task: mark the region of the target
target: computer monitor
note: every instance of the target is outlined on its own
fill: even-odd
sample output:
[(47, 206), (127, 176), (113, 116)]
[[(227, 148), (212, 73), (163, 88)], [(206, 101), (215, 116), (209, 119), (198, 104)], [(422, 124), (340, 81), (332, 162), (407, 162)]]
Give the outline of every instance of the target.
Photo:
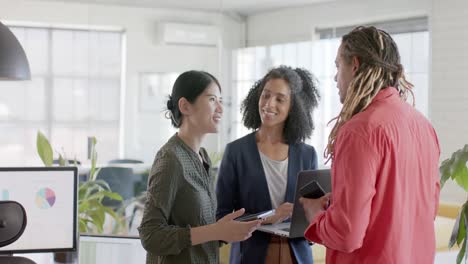
[(11, 244), (0, 248), (0, 254), (44, 252), (76, 251), (78, 238), (77, 229), (77, 167), (23, 167), (21, 168), (0, 168), (0, 200), (10, 200), (18, 202), (25, 208), (27, 219), (27, 224), (24, 232), (18, 240)]

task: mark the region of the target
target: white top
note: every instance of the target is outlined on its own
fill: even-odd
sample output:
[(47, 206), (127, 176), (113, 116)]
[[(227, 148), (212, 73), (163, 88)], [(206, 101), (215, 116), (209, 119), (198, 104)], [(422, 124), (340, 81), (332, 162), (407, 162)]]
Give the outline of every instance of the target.
[(284, 202), (285, 198), (287, 185), (288, 165), (288, 158), (284, 159), (286, 160), (279, 161), (271, 159), (259, 151), (263, 167), (267, 182), (272, 205), (273, 209), (277, 208)]

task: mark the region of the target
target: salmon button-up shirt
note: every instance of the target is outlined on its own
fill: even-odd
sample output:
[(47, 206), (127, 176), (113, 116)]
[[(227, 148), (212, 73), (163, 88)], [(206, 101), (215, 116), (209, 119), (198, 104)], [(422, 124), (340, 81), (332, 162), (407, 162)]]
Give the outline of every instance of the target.
[(435, 254), (435, 242), (434, 219), (438, 208), (439, 192), (439, 179), (438, 166), (440, 151), (436, 133), (427, 119), (407, 103), (402, 101), (396, 89), (389, 87), (380, 91), (365, 111), (357, 114), (344, 124), (337, 135), (332, 163), (332, 189), (331, 204), (327, 210), (318, 214), (312, 221), (305, 233), (305, 238), (327, 246), (326, 262), (342, 264), (354, 263), (365, 264), (384, 264), (388, 263), (409, 264), (418, 264), (433, 263)]

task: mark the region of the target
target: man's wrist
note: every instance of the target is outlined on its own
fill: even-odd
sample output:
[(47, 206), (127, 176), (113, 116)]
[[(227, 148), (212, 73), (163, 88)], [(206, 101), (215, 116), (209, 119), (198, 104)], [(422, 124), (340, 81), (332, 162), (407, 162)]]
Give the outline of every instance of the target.
[(320, 216), (327, 211), (322, 209), (317, 211), (316, 211), (312, 218), (310, 220), (310, 224), (315, 224)]

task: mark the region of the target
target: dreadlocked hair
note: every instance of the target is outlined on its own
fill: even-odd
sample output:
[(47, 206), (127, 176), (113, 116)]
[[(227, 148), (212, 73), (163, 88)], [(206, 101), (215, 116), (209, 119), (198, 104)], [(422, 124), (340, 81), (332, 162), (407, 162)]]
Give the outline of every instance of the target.
[(328, 143), (324, 155), (327, 162), (333, 158), (335, 141), (339, 130), (343, 125), (355, 115), (365, 110), (380, 91), (388, 87), (393, 87), (397, 89), (402, 100), (406, 101), (410, 95), (413, 107), (414, 105), (414, 95), (412, 91), (413, 85), (405, 78), (403, 67), (400, 62), (400, 56), (396, 44), (388, 33), (373, 27), (361, 27), (354, 28), (350, 33), (342, 36), (341, 55), (345, 62), (350, 64), (355, 56), (360, 64), (353, 79), (350, 83), (347, 92), (342, 108), (338, 116), (332, 119), (329, 123), (336, 121), (328, 139)]

